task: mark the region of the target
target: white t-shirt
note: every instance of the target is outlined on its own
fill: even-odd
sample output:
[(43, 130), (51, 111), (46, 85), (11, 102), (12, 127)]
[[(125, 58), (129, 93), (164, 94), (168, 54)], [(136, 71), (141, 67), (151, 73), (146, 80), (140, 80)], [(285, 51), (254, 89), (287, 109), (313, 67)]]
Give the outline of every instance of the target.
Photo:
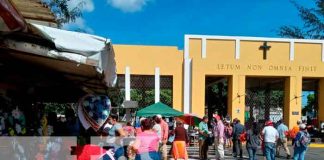
[(153, 126), (153, 130), (157, 133), (159, 138), (160, 138), (161, 141), (162, 137), (162, 129), (160, 125), (161, 124), (156, 124)]
[(279, 134), (277, 130), (272, 126), (267, 126), (262, 130), (262, 134), (264, 135), (264, 142), (273, 143), (275, 143), (277, 138), (279, 137)]

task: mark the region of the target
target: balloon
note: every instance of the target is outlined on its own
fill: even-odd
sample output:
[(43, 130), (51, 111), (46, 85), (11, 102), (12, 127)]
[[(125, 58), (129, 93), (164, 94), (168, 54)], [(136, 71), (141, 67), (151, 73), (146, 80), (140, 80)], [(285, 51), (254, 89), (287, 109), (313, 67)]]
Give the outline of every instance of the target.
[[(108, 118), (110, 113), (111, 107), (111, 103), (110, 99), (106, 96), (102, 95), (86, 95), (86, 96), (82, 98), (79, 104), (79, 113), (78, 111), (79, 117), (83, 125), (87, 130), (88, 126), (92, 127), (95, 131), (97, 131), (104, 125)], [(89, 124), (84, 124), (87, 123)]]

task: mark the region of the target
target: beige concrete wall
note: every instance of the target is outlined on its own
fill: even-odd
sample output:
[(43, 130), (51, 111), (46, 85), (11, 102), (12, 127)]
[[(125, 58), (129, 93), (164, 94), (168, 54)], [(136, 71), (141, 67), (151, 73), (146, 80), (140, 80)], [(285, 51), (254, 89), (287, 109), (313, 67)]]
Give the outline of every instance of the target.
[(183, 74), (182, 70), (183, 66), (183, 52), (177, 49), (177, 47), (157, 46), (151, 46), (129, 45), (113, 45), (114, 50), (117, 68), (117, 74), (125, 74), (125, 70), (126, 66), (130, 67), (130, 71), (132, 75), (155, 75), (155, 67), (160, 67), (160, 75), (167, 75), (173, 77), (173, 107), (178, 110), (182, 111), (182, 90), (183, 92), (182, 85), (183, 87), (182, 80)]
[[(188, 58), (192, 58), (192, 93), (196, 94), (192, 98), (192, 111), (199, 115), (204, 115), (205, 93), (205, 86), (204, 81), (206, 76), (214, 75), (215, 76), (230, 76), (229, 87), (229, 112), (233, 118), (239, 118), (244, 122), (244, 115), (245, 105), (244, 101), (245, 97), (241, 97), (242, 103), (238, 103), (237, 99), (237, 95), (244, 95), (245, 91), (245, 77), (278, 77), (286, 79), (285, 88), (286, 93), (285, 107), (284, 111), (285, 119), (290, 127), (296, 123), (297, 119), (301, 119), (301, 97), (295, 100), (289, 101), (296, 96), (301, 96), (302, 92), (302, 77), (315, 78), (324, 77), (324, 62), (322, 62), (322, 44), (308, 42), (298, 42), (294, 43), (294, 59), (290, 60), (290, 44), (289, 40), (283, 40), (284, 42), (268, 40), (240, 40), (239, 58), (235, 59), (236, 44), (235, 37), (232, 39), (220, 40), (216, 38), (202, 37), (197, 36), (192, 38), (189, 35)], [(266, 41), (271, 48), (267, 53), (267, 59), (263, 60), (263, 51), (258, 48)], [(206, 38), (206, 57), (202, 58), (203, 50), (203, 39)], [(320, 107), (324, 107), (323, 101), (320, 101)], [(298, 112), (298, 115), (292, 115), (292, 112)], [(238, 114), (238, 108), (240, 111)]]
[[(206, 76), (224, 76), (229, 78), (228, 99), (228, 110), (233, 118), (238, 118), (244, 121), (245, 99), (245, 85), (247, 77), (276, 77), (285, 79), (285, 100), (284, 115), (286, 123), (291, 127), (301, 117), (301, 98), (294, 98), (302, 95), (302, 78), (319, 78), (324, 78), (324, 63), (322, 60), (323, 47), (324, 41), (302, 41), (285, 39), (239, 38), (239, 46), (237, 46), (238, 37), (229, 38), (225, 39), (211, 36), (207, 37), (201, 36), (186, 36), (185, 41), (185, 53), (179, 50), (175, 47), (151, 46), (129, 45), (113, 45), (116, 56), (117, 68), (117, 74), (125, 74), (125, 66), (130, 66), (131, 74), (144, 75), (154, 75), (154, 68), (159, 66), (161, 75), (169, 75), (173, 76), (173, 103), (175, 108), (183, 111), (183, 105), (184, 95), (191, 97), (189, 101), (191, 108), (188, 110), (201, 116), (205, 115), (205, 80)], [(191, 67), (185, 69), (191, 70), (190, 94), (183, 93), (184, 80), (183, 77), (185, 71), (183, 67), (184, 57), (192, 60)], [(324, 83), (321, 79), (319, 91), (319, 116), (320, 120), (324, 121), (324, 99), (323, 101)], [(259, 49), (266, 40), (271, 47), (267, 54), (267, 58), (263, 60), (263, 51)], [(291, 51), (293, 51), (293, 58), (291, 58)], [(205, 51), (206, 57), (202, 56)], [(239, 58), (236, 54), (238, 50)]]

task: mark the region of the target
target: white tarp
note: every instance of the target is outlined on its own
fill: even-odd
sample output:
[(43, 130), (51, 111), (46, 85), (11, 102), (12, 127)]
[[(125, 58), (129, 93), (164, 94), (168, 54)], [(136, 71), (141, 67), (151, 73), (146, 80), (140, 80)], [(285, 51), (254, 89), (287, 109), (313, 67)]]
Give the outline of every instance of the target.
[(92, 35), (84, 33), (69, 31), (59, 29), (45, 26), (36, 24), (30, 24), (38, 30), (40, 35), (44, 38), (50, 40), (55, 43), (56, 48), (60, 51), (62, 51), (76, 53), (89, 57), (100, 52), (105, 48), (107, 44), (110, 44), (110, 40), (105, 38)]
[(88, 34), (70, 31), (63, 30), (55, 28), (44, 26), (36, 24), (31, 24), (33, 30), (40, 36), (46, 39), (51, 41), (55, 44), (56, 50), (51, 50), (48, 52), (41, 54), (44, 56), (67, 59), (79, 63), (95, 66), (98, 72), (105, 75), (105, 81), (108, 86), (114, 86), (117, 80), (116, 69), (115, 57), (114, 52), (109, 39), (101, 37)]

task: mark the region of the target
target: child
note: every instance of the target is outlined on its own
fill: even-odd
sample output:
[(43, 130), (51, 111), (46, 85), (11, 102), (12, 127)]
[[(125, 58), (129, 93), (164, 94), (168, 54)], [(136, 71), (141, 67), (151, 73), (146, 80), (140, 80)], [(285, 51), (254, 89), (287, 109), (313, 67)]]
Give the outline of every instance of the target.
[(227, 148), (231, 148), (232, 146), (232, 139), (233, 129), (231, 125), (230, 126), (230, 121), (226, 121), (225, 124), (225, 139), (226, 137), (225, 146)]

